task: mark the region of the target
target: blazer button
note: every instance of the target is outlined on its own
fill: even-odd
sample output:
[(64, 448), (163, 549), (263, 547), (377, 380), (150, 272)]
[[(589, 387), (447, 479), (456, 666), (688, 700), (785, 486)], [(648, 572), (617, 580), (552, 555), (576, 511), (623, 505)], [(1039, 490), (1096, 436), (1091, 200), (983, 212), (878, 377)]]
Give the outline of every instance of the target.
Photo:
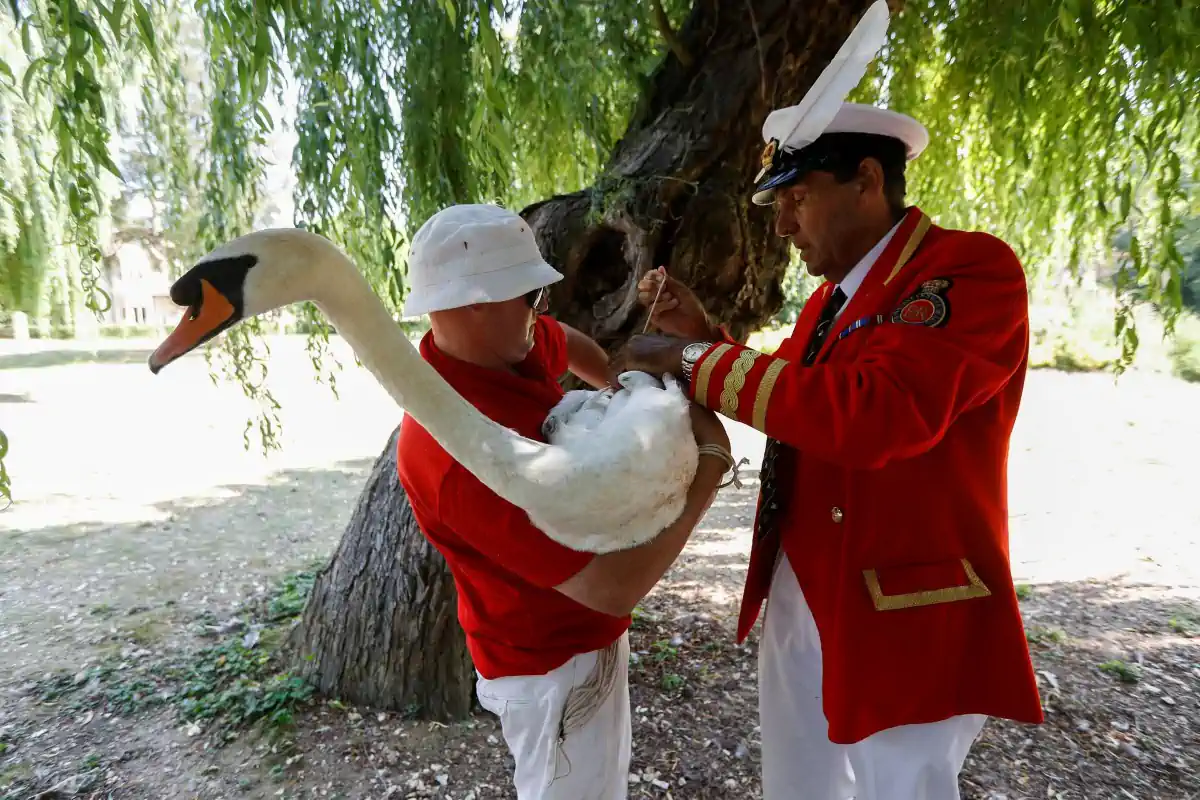
[(834, 506), (831, 510), (831, 518), (834, 523), (842, 523), (844, 516), (844, 512), (840, 507)]

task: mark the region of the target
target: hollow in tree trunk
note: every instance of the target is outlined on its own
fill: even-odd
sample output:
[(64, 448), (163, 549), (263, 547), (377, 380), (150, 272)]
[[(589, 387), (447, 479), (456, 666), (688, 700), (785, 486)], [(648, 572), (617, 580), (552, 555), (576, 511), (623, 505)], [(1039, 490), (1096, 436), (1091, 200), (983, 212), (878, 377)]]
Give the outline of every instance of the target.
[[(534, 229), (545, 258), (566, 276), (551, 289), (551, 314), (588, 333), (611, 352), (642, 327), (646, 313), (636, 305), (636, 283), (643, 273), (660, 265), (695, 290), (713, 318), (740, 340), (769, 319), (782, 305), (781, 283), (788, 261), (787, 242), (772, 234), (773, 212), (750, 203), (752, 180), (760, 168), (761, 126), (771, 109), (797, 103), (850, 33), (870, 0), (698, 0), (679, 31), (662, 30), (672, 51), (654, 75), (608, 165), (594, 186), (534, 204), (521, 212)], [(330, 567), (319, 576), (301, 624), (293, 635), (300, 666), (324, 693), (381, 708), (417, 710), (430, 717), (457, 717), (469, 711), (474, 675), (455, 616), (455, 592), (443, 560), (418, 531), (395, 473), (394, 436), (374, 469)]]

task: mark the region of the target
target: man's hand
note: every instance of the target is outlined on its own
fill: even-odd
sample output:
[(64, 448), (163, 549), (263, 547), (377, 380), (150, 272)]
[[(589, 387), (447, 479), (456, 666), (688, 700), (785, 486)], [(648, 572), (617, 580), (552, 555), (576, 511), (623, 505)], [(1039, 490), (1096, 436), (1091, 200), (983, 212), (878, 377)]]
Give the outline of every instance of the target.
[[(690, 288), (666, 274), (665, 268), (660, 267), (646, 273), (638, 283), (638, 301), (645, 307), (649, 308), (653, 305), (651, 323), (667, 334), (693, 340), (713, 340), (723, 338), (711, 323), (702, 304)], [(665, 281), (660, 295), (658, 287)]]
[(620, 386), (616, 379), (621, 373), (629, 371), (642, 371), (659, 378), (668, 372), (680, 378), (683, 350), (691, 340), (669, 336), (649, 335), (634, 335), (609, 363), (610, 386)]

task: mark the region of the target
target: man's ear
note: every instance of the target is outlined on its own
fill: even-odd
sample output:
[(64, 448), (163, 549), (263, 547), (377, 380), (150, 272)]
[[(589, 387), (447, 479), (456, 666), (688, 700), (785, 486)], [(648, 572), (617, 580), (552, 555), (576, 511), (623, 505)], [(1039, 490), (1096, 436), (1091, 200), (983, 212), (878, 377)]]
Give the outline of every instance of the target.
[(875, 157), (863, 158), (859, 165), (856, 179), (859, 183), (861, 193), (869, 195), (877, 193), (883, 194), (884, 184), (884, 177), (882, 165)]

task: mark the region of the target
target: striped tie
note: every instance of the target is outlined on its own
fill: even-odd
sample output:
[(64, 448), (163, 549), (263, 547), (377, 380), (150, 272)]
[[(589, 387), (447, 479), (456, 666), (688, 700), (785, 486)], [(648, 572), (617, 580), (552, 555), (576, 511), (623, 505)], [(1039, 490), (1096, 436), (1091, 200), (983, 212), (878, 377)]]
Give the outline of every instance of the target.
[[(778, 440), (768, 437), (764, 453), (760, 476), (760, 498), (757, 529), (755, 535), (755, 542), (770, 534), (775, 533), (774, 527), (777, 522), (780, 502), (775, 481), (776, 462), (784, 446)], [(813, 363), (824, 341), (832, 327), (837, 313), (846, 302), (847, 297), (840, 287), (836, 286), (823, 310), (804, 358), (803, 364), (808, 367)]]

